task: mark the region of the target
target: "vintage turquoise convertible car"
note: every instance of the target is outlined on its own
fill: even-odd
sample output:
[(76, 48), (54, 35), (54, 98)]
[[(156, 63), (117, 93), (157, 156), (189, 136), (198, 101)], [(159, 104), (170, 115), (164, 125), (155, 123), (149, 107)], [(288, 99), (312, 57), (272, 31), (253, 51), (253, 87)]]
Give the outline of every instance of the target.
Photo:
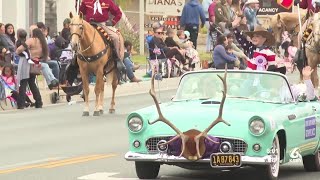
[(135, 162), (137, 176), (141, 179), (148, 179), (157, 178), (161, 164), (174, 165), (189, 169), (208, 169), (212, 168), (227, 169), (238, 168), (242, 166), (254, 166), (261, 172), (261, 177), (267, 179), (278, 179), (279, 165), (292, 161), (302, 161), (306, 171), (320, 171), (319, 139), (320, 105), (318, 101), (301, 101), (303, 97), (295, 97), (285, 76), (274, 72), (240, 71), (206, 70), (204, 71), (190, 72), (183, 75), (180, 81), (176, 94), (171, 102), (159, 104), (154, 92), (154, 84), (149, 92), (157, 105), (135, 111), (129, 114), (126, 122), (129, 132), (129, 150), (125, 155), (126, 160)]

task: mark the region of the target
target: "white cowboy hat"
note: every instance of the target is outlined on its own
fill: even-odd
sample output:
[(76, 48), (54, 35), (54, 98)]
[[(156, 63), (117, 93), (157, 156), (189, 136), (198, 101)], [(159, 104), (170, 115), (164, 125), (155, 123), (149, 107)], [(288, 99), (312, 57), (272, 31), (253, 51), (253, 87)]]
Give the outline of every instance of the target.
[(247, 0), (247, 2), (243, 5), (254, 4), (259, 4), (259, 0)]

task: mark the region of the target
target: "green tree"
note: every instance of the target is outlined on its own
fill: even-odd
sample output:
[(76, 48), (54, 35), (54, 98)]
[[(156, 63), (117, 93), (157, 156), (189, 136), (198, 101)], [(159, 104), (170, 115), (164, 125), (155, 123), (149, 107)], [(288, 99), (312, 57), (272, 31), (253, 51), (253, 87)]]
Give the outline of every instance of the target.
[(125, 10), (129, 5), (130, 7), (130, 5), (132, 2), (132, 0), (115, 0), (115, 1), (121, 8)]

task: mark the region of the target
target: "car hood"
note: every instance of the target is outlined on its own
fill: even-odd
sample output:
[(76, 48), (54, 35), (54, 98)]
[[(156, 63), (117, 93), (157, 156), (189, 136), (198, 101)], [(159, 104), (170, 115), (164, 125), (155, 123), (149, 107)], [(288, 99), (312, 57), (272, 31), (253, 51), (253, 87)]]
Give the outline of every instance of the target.
[[(202, 104), (206, 101), (195, 100), (197, 101), (189, 101), (164, 103), (160, 105), (163, 116), (177, 127), (180, 131), (184, 132), (191, 129), (195, 129), (202, 131), (205, 129), (218, 117), (220, 104)], [(271, 112), (272, 112), (274, 116), (275, 111), (283, 104), (276, 104), (242, 100), (236, 100), (230, 99), (225, 102), (222, 116), (224, 120), (228, 122), (232, 126), (228, 126), (222, 123), (217, 124), (209, 133), (210, 134), (218, 136), (223, 136), (230, 133), (233, 134), (239, 133), (240, 137), (240, 131), (244, 130), (247, 134), (248, 130), (248, 121), (252, 118), (256, 116), (263, 118)], [(156, 123), (148, 126), (147, 130), (152, 132), (153, 135), (157, 134), (161, 135), (170, 134), (175, 134), (175, 132), (167, 125), (161, 122)], [(154, 105), (136, 112), (144, 118), (144, 121), (148, 121), (152, 122), (158, 118), (158, 114)]]

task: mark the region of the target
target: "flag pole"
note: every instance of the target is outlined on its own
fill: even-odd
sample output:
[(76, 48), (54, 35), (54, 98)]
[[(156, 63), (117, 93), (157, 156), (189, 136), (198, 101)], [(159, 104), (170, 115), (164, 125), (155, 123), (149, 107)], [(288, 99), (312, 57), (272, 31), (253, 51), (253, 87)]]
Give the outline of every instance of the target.
[(77, 8), (76, 10), (77, 12), (76, 11), (77, 15), (79, 15), (79, 11), (80, 3), (81, 0), (77, 0)]
[[(297, 5), (298, 14), (299, 26), (299, 32), (302, 33), (302, 37), (303, 36), (303, 32), (301, 32), (302, 26), (301, 18), (300, 7), (299, 2)], [(301, 43), (302, 49), (304, 46), (303, 42), (301, 42), (301, 41), (302, 40), (298, 38), (298, 39), (300, 42), (299, 45)]]

